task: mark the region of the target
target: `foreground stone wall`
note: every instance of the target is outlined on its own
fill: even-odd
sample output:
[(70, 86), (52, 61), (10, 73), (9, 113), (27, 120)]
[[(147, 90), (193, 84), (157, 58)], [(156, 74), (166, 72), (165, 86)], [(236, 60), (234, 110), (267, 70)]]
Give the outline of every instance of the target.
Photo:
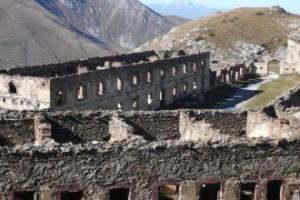
[(51, 145), (26, 149), (17, 150), (4, 148), (0, 149), (1, 154), (0, 159), (1, 166), (0, 171), (0, 192), (3, 200), (11, 199), (19, 192), (30, 191), (37, 194), (37, 199), (47, 200), (52, 199), (61, 199), (62, 192), (78, 192), (83, 196), (72, 199), (108, 200), (112, 190), (118, 188), (129, 188), (130, 198), (122, 197), (118, 199), (146, 200), (158, 200), (160, 186), (174, 185), (180, 188), (173, 193), (174, 199), (187, 200), (201, 200), (201, 192), (203, 185), (220, 184), (219, 199), (234, 200), (240, 199), (242, 184), (252, 183), (256, 186), (254, 192), (257, 200), (267, 199), (268, 188), (267, 183), (273, 180), (282, 180), (281, 191), (283, 199), (292, 200), (292, 196), (299, 190), (299, 173), (300, 145), (299, 141), (283, 145), (265, 141), (257, 142), (247, 140), (239, 143), (226, 143), (209, 146), (202, 143), (171, 143), (167, 142), (161, 143), (153, 142), (149, 144), (137, 142), (129, 144), (123, 143), (115, 144), (109, 147), (105, 143), (96, 145), (78, 146), (55, 146)]

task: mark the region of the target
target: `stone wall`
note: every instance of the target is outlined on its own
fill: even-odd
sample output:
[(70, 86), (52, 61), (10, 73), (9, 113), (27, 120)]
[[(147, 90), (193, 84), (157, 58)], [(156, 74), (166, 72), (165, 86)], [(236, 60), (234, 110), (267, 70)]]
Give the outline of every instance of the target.
[(281, 74), (285, 74), (300, 73), (300, 44), (299, 40), (297, 40), (290, 38), (288, 41), (288, 48), (285, 62), (281, 65), (280, 72)]
[[(36, 195), (38, 200), (59, 200), (63, 192), (72, 192), (81, 196), (73, 199), (98, 200), (110, 200), (109, 196), (118, 188), (129, 189), (129, 198), (120, 197), (119, 199), (144, 200), (157, 200), (162, 186), (169, 185), (169, 189), (174, 187), (174, 195), (176, 200), (176, 196), (181, 200), (199, 200), (204, 189), (212, 184), (221, 184), (218, 191), (219, 199), (230, 200), (241, 200), (241, 185), (248, 183), (253, 183), (255, 187), (254, 193), (257, 200), (266, 200), (268, 193), (273, 192), (282, 193), (283, 199), (292, 200), (291, 196), (296, 195), (299, 188), (299, 167), (300, 152), (299, 141), (283, 145), (270, 142), (246, 141), (237, 143), (223, 143), (210, 146), (199, 143), (159, 143), (155, 142), (149, 143), (121, 143), (108, 146), (104, 143), (84, 146), (50, 146), (35, 147), (17, 150), (5, 148), (0, 149), (1, 154), (0, 159), (1, 166), (0, 171), (0, 193), (3, 200), (10, 200), (21, 192), (26, 191)], [(277, 190), (269, 187), (268, 183), (274, 180), (280, 180), (282, 184)]]
[(30, 77), (15, 76), (11, 76), (4, 74), (0, 74), (0, 108), (14, 110), (40, 110), (50, 108), (50, 80), (46, 78)]
[(148, 62), (155, 58), (159, 60), (159, 55), (153, 51), (146, 51), (146, 52), (127, 54), (118, 55), (114, 56), (99, 57), (95, 57), (84, 60), (72, 61), (58, 64), (54, 64), (35, 66), (31, 66), (21, 67), (5, 70), (1, 70), (0, 73), (11, 75), (29, 76), (38, 77), (49, 77), (64, 76), (69, 74), (78, 73), (78, 66), (83, 66), (87, 67), (91, 70), (95, 70), (98, 66), (107, 67), (113, 66), (113, 63), (119, 62), (123, 65), (130, 65), (134, 63), (144, 62)]
[(88, 71), (85, 73), (71, 75), (64, 77), (51, 78), (51, 110), (97, 110), (101, 109), (108, 110), (120, 110), (124, 111), (133, 110), (156, 110), (162, 105), (169, 105), (175, 101), (193, 94), (194, 95), (203, 96), (205, 92), (210, 89), (209, 53), (201, 53), (203, 54), (178, 57), (165, 59), (147, 63), (119, 67), (93, 71)]
[[(23, 144), (23, 141), (33, 142), (35, 138), (35, 132), (38, 142), (43, 136), (43, 132), (58, 143), (83, 143), (96, 141), (99, 142), (105, 142), (110, 141), (111, 135), (110, 121), (113, 119), (119, 119), (130, 127), (132, 134), (143, 137), (146, 141), (157, 141), (172, 140), (176, 141), (181, 139), (188, 140), (196, 140), (192, 138), (185, 138), (188, 131), (192, 131), (192, 134), (201, 141), (207, 141), (218, 140), (224, 138), (236, 138), (245, 136), (246, 130), (247, 113), (237, 113), (226, 111), (200, 110), (183, 110), (179, 111), (139, 112), (127, 112), (123, 113), (113, 112), (73, 112), (51, 113), (42, 113), (32, 114), (30, 118), (21, 119), (15, 120), (11, 119), (5, 120), (0, 125), (0, 129), (5, 130), (9, 130), (2, 133), (4, 139), (14, 140), (13, 144)], [(187, 130), (186, 126), (193, 127), (191, 130)], [(27, 131), (30, 137), (25, 136)], [(22, 136), (23, 140), (18, 137)], [(208, 130), (212, 130), (210, 133)]]
[(35, 141), (35, 136), (33, 119), (23, 119), (21, 120), (0, 120), (0, 128), (1, 126), (0, 135), (0, 146), (4, 145), (5, 146), (12, 146), (25, 144), (27, 143), (31, 143)]

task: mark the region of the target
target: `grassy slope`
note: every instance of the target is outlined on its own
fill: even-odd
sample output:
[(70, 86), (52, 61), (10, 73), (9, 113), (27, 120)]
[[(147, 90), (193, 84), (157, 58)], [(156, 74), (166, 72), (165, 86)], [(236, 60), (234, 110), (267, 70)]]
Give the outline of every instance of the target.
[(275, 99), (279, 96), (285, 93), (291, 89), (299, 85), (300, 85), (300, 75), (293, 74), (295, 75), (282, 75), (277, 79), (271, 82), (262, 85), (259, 89), (259, 90), (264, 91), (247, 102), (244, 108), (248, 110), (253, 109), (254, 109), (265, 106), (266, 105)]
[(271, 12), (270, 8), (239, 8), (224, 13), (220, 13), (183, 24), (175, 32), (171, 33), (172, 37), (168, 37), (161, 36), (156, 42), (152, 43), (148, 46), (148, 49), (159, 49), (162, 41), (166, 41), (171, 42), (179, 39), (187, 33), (196, 28), (202, 28), (207, 27), (207, 30), (197, 31), (192, 32), (191, 36), (195, 41), (204, 39), (214, 43), (220, 47), (229, 47), (234, 41), (243, 41), (256, 44), (262, 44), (267, 45), (270, 49), (274, 51), (281, 45), (285, 45), (289, 33), (288, 28), (289, 21), (300, 18), (299, 16), (286, 13)]

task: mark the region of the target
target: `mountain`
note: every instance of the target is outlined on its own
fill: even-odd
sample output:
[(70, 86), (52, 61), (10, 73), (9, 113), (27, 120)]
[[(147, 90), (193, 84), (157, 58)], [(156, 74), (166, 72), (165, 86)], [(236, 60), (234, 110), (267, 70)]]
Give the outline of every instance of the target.
[(160, 3), (153, 3), (148, 4), (149, 7), (157, 12), (162, 14), (165, 15), (176, 15), (185, 18), (191, 19), (195, 19), (213, 14), (221, 10), (219, 9), (206, 7), (202, 5), (193, 3), (192, 1), (188, 0), (178, 0), (170, 3), (164, 3), (163, 1)]
[(183, 49), (191, 53), (195, 53), (201, 51), (211, 51), (212, 55), (212, 62), (217, 63), (224, 61), (249, 61), (252, 59), (258, 59), (270, 53), (276, 54), (281, 49), (287, 45), (287, 39), (289, 34), (294, 31), (300, 29), (300, 16), (289, 13), (279, 6), (274, 7), (252, 8), (240, 8), (221, 13), (216, 14), (186, 23), (155, 39), (146, 43), (136, 50), (147, 50), (151, 49), (158, 50), (174, 50)]
[(47, 9), (76, 30), (96, 39), (110, 42), (120, 46), (123, 49), (132, 49), (151, 39), (168, 31), (173, 27), (179, 25), (181, 22), (168, 19), (168, 18), (160, 15), (147, 7), (137, 0), (37, 0), (41, 6)]
[(21, 65), (30, 65), (54, 62), (59, 62), (67, 60), (102, 54), (110, 54), (114, 52), (109, 44), (100, 41), (96, 41), (84, 36), (81, 34), (72, 30), (64, 24), (60, 22), (59, 18), (47, 12), (35, 2), (31, 0), (0, 0), (0, 68), (4, 68)]
[(159, 35), (168, 31), (179, 23), (183, 23), (180, 20), (161, 16), (136, 0), (0, 0), (0, 68), (5, 68), (17, 66), (45, 64), (95, 56), (100, 56), (125, 52)]

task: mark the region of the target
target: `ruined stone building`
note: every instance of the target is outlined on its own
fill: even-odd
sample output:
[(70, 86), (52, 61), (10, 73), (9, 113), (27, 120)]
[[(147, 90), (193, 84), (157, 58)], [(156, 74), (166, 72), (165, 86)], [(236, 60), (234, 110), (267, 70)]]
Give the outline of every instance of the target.
[(183, 110), (171, 111), (91, 112), (22, 112), (10, 111), (0, 114), (0, 200), (160, 200), (296, 200), (300, 199), (300, 141), (300, 88), (297, 88), (262, 110), (249, 112), (235, 112), (223, 110)]
[(195, 55), (185, 55), (183, 51), (175, 52), (158, 52), (150, 51), (148, 52), (136, 53), (109, 57), (93, 58), (86, 60), (57, 64), (28, 67), (22, 67), (5, 70), (0, 71), (0, 108), (12, 110), (94, 110), (121, 110), (125, 111), (132, 110), (155, 110), (162, 106), (171, 104), (176, 101), (191, 95), (197, 96), (201, 100), (209, 89), (243, 78), (246, 73), (245, 65), (232, 66), (228, 69), (216, 72), (210, 70), (210, 53), (202, 53)]
[(209, 68), (209, 52), (195, 55), (185, 55), (181, 52), (150, 52), (101, 58), (58, 64), (10, 69), (0, 71), (0, 105), (7, 110), (0, 113), (0, 200), (300, 200), (300, 87), (296, 88), (264, 108), (256, 111), (238, 112), (223, 110), (193, 110), (151, 111), (193, 94), (201, 100), (206, 91), (243, 78), (250, 70), (242, 64), (215, 71)]
[(299, 73), (300, 75), (300, 35), (298, 34), (292, 34), (288, 40), (288, 46), (286, 60), (281, 65), (280, 73), (285, 74)]

